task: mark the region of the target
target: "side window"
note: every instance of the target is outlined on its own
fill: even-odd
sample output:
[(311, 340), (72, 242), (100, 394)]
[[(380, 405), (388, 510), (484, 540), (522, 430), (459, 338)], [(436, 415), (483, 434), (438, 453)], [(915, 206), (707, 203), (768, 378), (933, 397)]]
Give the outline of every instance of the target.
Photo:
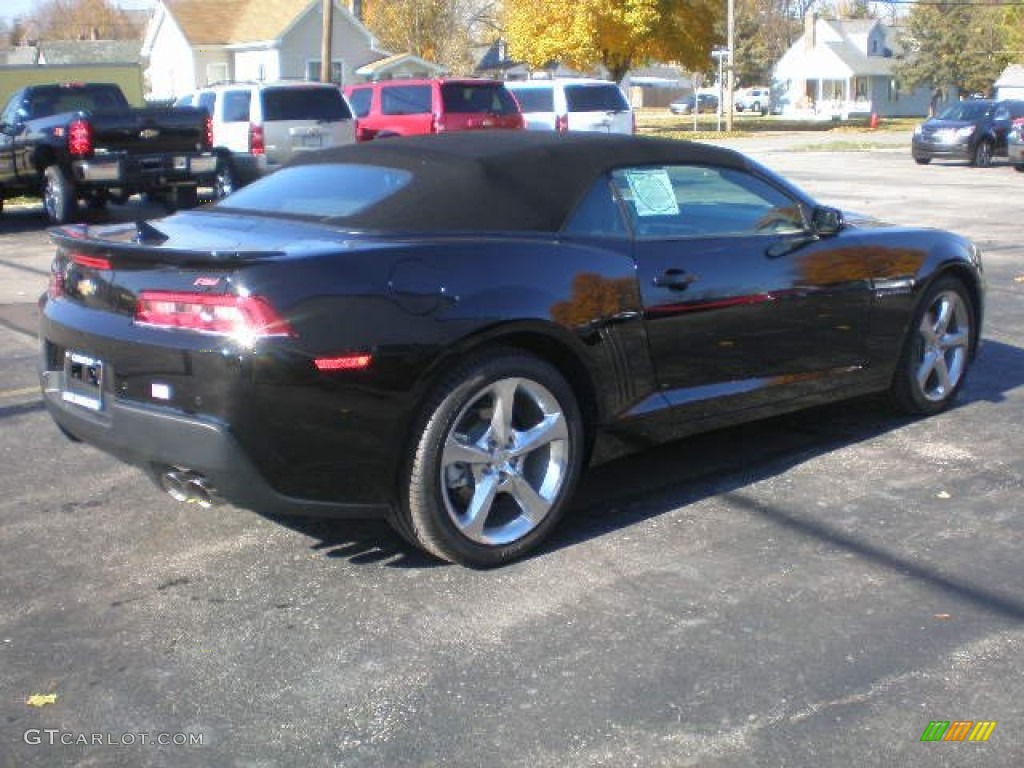
[(198, 97), (196, 101), (196, 106), (204, 109), (211, 118), (214, 114), (214, 111), (216, 96), (214, 92), (203, 92)]
[(175, 107), (192, 107), (193, 105), (194, 98), (192, 94), (188, 94), (178, 98), (173, 105)]
[(381, 113), (387, 115), (409, 115), (430, 113), (432, 107), (431, 90), (429, 84), (420, 86), (386, 86), (381, 88)]
[(803, 212), (798, 202), (765, 181), (745, 171), (707, 166), (682, 165), (641, 167), (616, 170), (613, 174), (613, 186), (623, 201), (635, 235), (639, 238), (660, 238), (759, 235), (800, 232), (805, 229)]
[(595, 184), (574, 210), (563, 230), (566, 234), (619, 237), (626, 237), (628, 232), (616, 194), (608, 178), (603, 176)]
[(243, 122), (248, 123), (250, 120), (250, 102), (251, 98), (249, 90), (241, 91), (225, 91), (223, 94), (223, 121), (227, 123), (232, 122)]
[(349, 102), (354, 112), (357, 117), (365, 117), (369, 114), (372, 100), (372, 88), (358, 88), (351, 91), (349, 97)]

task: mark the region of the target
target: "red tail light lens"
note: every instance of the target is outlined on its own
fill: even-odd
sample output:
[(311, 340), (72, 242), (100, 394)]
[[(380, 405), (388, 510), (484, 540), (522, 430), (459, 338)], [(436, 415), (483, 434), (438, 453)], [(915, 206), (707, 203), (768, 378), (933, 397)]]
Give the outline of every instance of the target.
[(316, 368), (321, 371), (361, 370), (369, 367), (372, 362), (372, 356), (368, 354), (354, 354), (344, 356), (324, 358), (315, 358), (314, 363)]
[(160, 291), (142, 291), (137, 300), (134, 319), (136, 323), (152, 327), (176, 329), (233, 337), (241, 341), (253, 341), (260, 338), (295, 336), (292, 328), (274, 309), (266, 299), (256, 296), (217, 295), (186, 292)]
[(79, 119), (72, 122), (68, 128), (68, 150), (73, 156), (84, 157), (92, 156), (93, 150), (92, 130), (89, 121)]
[(556, 132), (563, 133), (568, 131), (568, 114), (561, 114), (556, 116), (555, 127)]
[(65, 295), (65, 275), (56, 262), (51, 267), (47, 290), (47, 296), (51, 299), (56, 299)]
[(110, 260), (104, 257), (93, 256), (76, 252), (71, 254), (71, 261), (76, 265), (88, 268), (100, 270), (112, 270), (112, 265)]
[(214, 140), (213, 137), (213, 122), (212, 117), (208, 114), (205, 120), (205, 133), (204, 131), (205, 148), (209, 149), (213, 147)]
[(250, 153), (256, 155), (265, 155), (265, 144), (263, 127), (255, 124), (250, 124), (249, 141)]

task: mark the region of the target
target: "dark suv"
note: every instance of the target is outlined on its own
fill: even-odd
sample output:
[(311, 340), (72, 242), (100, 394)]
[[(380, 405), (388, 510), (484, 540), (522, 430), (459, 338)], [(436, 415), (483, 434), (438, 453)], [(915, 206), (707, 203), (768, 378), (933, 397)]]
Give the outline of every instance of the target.
[(344, 91), (357, 117), (357, 140), (362, 141), (383, 137), (493, 128), (523, 129), (525, 125), (523, 116), (515, 99), (500, 81), (481, 79), (440, 79), (382, 81), (350, 86)]
[(912, 141), (912, 156), (918, 164), (927, 164), (933, 159), (955, 160), (964, 161), (973, 166), (988, 167), (995, 155), (1006, 155), (1007, 145), (1007, 135), (1015, 119), (1024, 117), (1024, 101), (997, 101), (978, 99), (962, 101), (952, 104), (936, 116), (915, 128)]

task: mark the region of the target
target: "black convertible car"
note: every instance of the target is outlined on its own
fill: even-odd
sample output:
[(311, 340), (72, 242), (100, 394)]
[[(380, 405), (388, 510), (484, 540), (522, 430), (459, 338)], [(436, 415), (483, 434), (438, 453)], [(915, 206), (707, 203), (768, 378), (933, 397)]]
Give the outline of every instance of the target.
[(218, 497), (262, 512), (386, 517), (404, 537), (437, 556), (467, 565), (492, 566), (523, 554), (552, 531), (586, 463), (671, 435), (683, 435), (869, 392), (886, 391), (903, 411), (929, 415), (947, 407), (959, 391), (978, 345), (985, 296), (980, 256), (971, 242), (946, 232), (848, 220), (737, 152), (692, 143), (607, 135), (482, 132), (394, 139), (306, 154), (289, 167), (208, 207), (141, 224), (53, 229), (57, 249), (48, 294), (41, 299), (41, 382), (48, 409), (64, 433), (145, 468), (173, 497), (208, 504)]

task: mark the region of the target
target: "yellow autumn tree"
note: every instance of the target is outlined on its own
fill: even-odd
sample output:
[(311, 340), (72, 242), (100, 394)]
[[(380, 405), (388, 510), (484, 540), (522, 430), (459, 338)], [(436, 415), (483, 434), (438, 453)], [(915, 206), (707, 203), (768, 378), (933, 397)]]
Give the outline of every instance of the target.
[(715, 26), (726, 5), (718, 0), (575, 0), (552, 3), (548, 0), (505, 0), (504, 25), (511, 57), (539, 69), (555, 61), (584, 72), (602, 64), (614, 80), (620, 81), (630, 68), (651, 61), (673, 62), (686, 69), (703, 69), (707, 64), (712, 46), (718, 42)]

